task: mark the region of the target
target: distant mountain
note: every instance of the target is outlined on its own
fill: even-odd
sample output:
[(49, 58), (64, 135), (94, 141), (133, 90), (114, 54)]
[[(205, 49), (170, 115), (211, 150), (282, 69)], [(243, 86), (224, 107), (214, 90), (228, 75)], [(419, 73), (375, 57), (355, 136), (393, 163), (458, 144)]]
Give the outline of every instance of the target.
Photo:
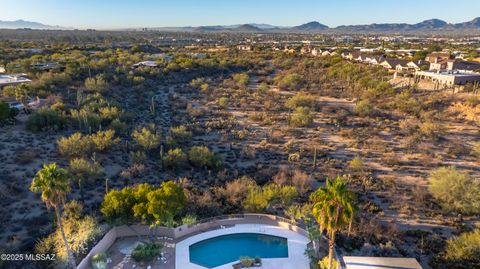
[(328, 29), (329, 27), (316, 21), (312, 21), (305, 24), (304, 24), (291, 28), (292, 30), (305, 31), (318, 31)]
[(454, 23), (453, 28), (458, 29), (475, 29), (475, 28), (479, 29), (480, 27), (480, 17), (477, 17), (471, 21), (462, 23), (455, 24)]
[(59, 26), (54, 26), (46, 25), (41, 23), (29, 21), (22, 20), (8, 21), (4, 21), (0, 20), (0, 29), (20, 29), (24, 28), (37, 29), (52, 29), (50, 30), (59, 29), (67, 29)]
[(236, 28), (230, 29), (239, 32), (262, 32), (263, 30), (261, 28), (254, 26), (250, 24), (245, 24), (241, 25)]
[(445, 27), (448, 23), (442, 20), (436, 19), (429, 19), (431, 20), (426, 20), (422, 22), (413, 25), (411, 26), (415, 29), (437, 29)]

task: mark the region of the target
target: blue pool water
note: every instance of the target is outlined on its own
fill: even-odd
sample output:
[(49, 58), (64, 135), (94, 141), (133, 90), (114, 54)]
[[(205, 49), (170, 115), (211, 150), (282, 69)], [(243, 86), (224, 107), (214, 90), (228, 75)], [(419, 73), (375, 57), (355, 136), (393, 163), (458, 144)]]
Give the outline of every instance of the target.
[(257, 257), (262, 258), (288, 258), (288, 246), (286, 238), (260, 234), (250, 233), (241, 233), (239, 234), (231, 234), (212, 238), (198, 242), (189, 246), (190, 262), (209, 268), (213, 268), (218, 266), (236, 261), (238, 261), (241, 256), (247, 256), (253, 258)]

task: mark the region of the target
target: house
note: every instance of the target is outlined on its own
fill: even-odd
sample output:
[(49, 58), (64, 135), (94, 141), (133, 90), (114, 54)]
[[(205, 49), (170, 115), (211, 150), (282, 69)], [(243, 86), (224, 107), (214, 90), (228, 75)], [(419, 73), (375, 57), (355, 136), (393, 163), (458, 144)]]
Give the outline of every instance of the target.
[(430, 65), (429, 70), (435, 71), (438, 70), (442, 70), (447, 68), (447, 63), (452, 57), (450, 53), (448, 52), (432, 52), (426, 56), (425, 61), (430, 62)]
[(423, 69), (425, 70), (429, 70), (430, 66), (430, 62), (425, 61), (421, 60), (417, 61), (411, 61), (407, 63), (407, 65), (410, 70), (419, 71)]
[(58, 62), (39, 63), (38, 63), (38, 61), (36, 64), (32, 64), (32, 68), (37, 70), (44, 71), (48, 71), (56, 69), (61, 69), (61, 67), (58, 63)]
[(314, 56), (318, 56), (322, 55), (322, 50), (317, 48), (314, 48), (311, 50), (311, 54)]
[(408, 62), (406, 61), (402, 61), (400, 62), (395, 66), (395, 70), (398, 72), (402, 73), (409, 72), (410, 70), (409, 65), (408, 67)]
[(446, 69), (449, 70), (460, 70), (475, 71), (479, 71), (480, 69), (480, 63), (478, 62), (468, 61), (448, 60), (447, 63)]
[(3, 86), (15, 85), (23, 83), (30, 82), (31, 80), (25, 77), (27, 75), (25, 74), (0, 74), (0, 88), (5, 87)]
[(345, 269), (423, 269), (422, 267), (415, 258), (409, 258), (375, 257), (370, 257), (348, 256), (344, 256), (343, 260), (345, 264)]
[(408, 61), (400, 59), (394, 58), (386, 58), (379, 64), (384, 68), (392, 70), (392, 69), (396, 69), (397, 65), (406, 66), (407, 62)]
[(4, 66), (0, 66), (0, 73), (5, 73), (6, 71), (5, 67)]
[(378, 65), (386, 59), (384, 55), (379, 55), (381, 56), (370, 56), (368, 60), (368, 63), (374, 65)]
[(430, 53), (426, 56), (425, 61), (432, 63), (435, 63), (445, 61), (452, 59), (452, 57), (449, 52), (434, 52)]
[(312, 49), (309, 47), (302, 47), (300, 51), (300, 52), (302, 55), (309, 54), (311, 53)]
[(238, 50), (245, 51), (251, 51), (252, 49), (253, 48), (249, 45), (238, 45), (237, 48)]
[(155, 61), (141, 61), (143, 62), (139, 62), (132, 65), (133, 68), (144, 67), (150, 67), (154, 68), (159, 66), (158, 65)]
[(469, 71), (451, 71), (447, 70), (443, 71), (437, 70), (439, 71), (416, 71), (414, 76), (429, 80), (433, 82), (448, 86), (459, 85), (464, 85), (468, 83), (480, 82), (480, 74)]

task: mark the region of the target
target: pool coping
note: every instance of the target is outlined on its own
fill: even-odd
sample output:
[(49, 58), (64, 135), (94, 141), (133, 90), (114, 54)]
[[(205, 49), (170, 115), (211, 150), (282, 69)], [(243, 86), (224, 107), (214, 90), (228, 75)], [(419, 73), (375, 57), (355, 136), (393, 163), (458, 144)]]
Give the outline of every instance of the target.
[[(189, 255), (189, 246), (202, 241), (224, 235), (244, 233), (252, 233), (270, 235), (286, 238), (288, 247), (288, 258), (268, 258), (262, 259), (262, 268), (269, 269), (286, 269), (288, 268), (309, 269), (309, 260), (304, 254), (305, 249), (310, 241), (306, 236), (286, 228), (278, 226), (262, 224), (237, 224), (233, 226), (209, 231), (191, 236), (177, 243), (175, 250), (175, 267), (185, 269), (208, 269), (206, 267), (190, 262)], [(211, 269), (231, 269), (233, 264), (237, 263), (239, 261), (234, 261), (234, 262), (215, 267)]]

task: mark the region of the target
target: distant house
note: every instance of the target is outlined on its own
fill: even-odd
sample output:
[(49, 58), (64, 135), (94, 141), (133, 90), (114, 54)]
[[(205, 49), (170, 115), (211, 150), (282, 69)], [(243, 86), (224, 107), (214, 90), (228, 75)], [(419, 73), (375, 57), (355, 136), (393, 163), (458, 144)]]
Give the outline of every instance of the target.
[(374, 65), (378, 65), (386, 59), (384, 55), (379, 55), (381, 56), (370, 56), (368, 60), (368, 63)]
[(406, 66), (407, 62), (407, 61), (401, 59), (393, 58), (386, 58), (379, 64), (384, 68), (392, 70), (397, 68), (397, 65)]
[(5, 87), (3, 86), (16, 85), (18, 84), (25, 83), (32, 81), (24, 76), (26, 76), (26, 74), (0, 74), (0, 88)]
[(311, 50), (311, 54), (314, 56), (320, 56), (322, 54), (322, 50), (318, 48), (314, 48)]
[(480, 70), (480, 64), (479, 62), (467, 61), (449, 60), (448, 62), (447, 60), (447, 65), (446, 69), (449, 70), (459, 70), (476, 71)]
[(5, 67), (4, 66), (0, 66), (0, 73), (5, 73), (6, 71)]
[(160, 58), (166, 61), (169, 61), (174, 59), (174, 57), (166, 54), (164, 53), (158, 53), (154, 54), (151, 54), (149, 58), (152, 59), (160, 59)]
[(411, 61), (407, 63), (407, 65), (410, 70), (419, 71), (423, 69), (425, 70), (429, 70), (430, 66), (430, 62), (425, 61), (421, 60), (417, 61)]
[(252, 49), (253, 48), (249, 45), (238, 45), (237, 48), (238, 50), (245, 51), (251, 51)]
[(37, 63), (32, 65), (32, 69), (33, 68), (37, 70), (44, 71), (48, 71), (56, 69), (61, 69), (61, 67), (58, 62), (50, 62), (46, 63)]
[(144, 67), (150, 67), (154, 68), (159, 66), (158, 65), (155, 61), (141, 61), (143, 62), (139, 62), (132, 65), (133, 68)]
[(446, 61), (447, 61), (453, 58), (449, 52), (433, 52), (431, 53), (430, 53), (426, 56), (425, 61), (432, 63), (434, 63)]
[(375, 257), (370, 257), (348, 256), (344, 256), (343, 260), (345, 264), (345, 269), (423, 269), (422, 267), (415, 258), (409, 258)]
[(445, 70), (447, 71), (416, 71), (414, 76), (429, 80), (433, 82), (448, 86), (459, 85), (464, 85), (468, 83), (480, 82), (480, 74), (472, 72), (464, 71), (451, 71)]
[(430, 62), (430, 65), (429, 70), (435, 71), (436, 70), (442, 70), (447, 68), (447, 63), (452, 57), (450, 53), (448, 52), (432, 52), (426, 56), (425, 61)]
[(206, 58), (208, 56), (204, 53), (188, 53), (188, 56), (193, 58), (202, 59)]

